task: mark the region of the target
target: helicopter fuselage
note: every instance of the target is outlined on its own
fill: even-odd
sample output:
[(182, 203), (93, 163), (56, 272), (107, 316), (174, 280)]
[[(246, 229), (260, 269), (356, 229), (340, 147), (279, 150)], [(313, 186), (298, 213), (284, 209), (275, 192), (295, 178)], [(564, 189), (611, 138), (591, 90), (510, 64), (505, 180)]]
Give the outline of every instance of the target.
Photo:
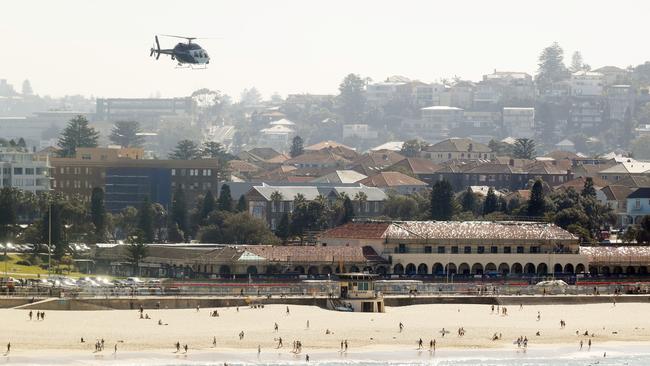
[(208, 64), (210, 59), (208, 53), (197, 44), (193, 43), (178, 43), (172, 50), (171, 54), (175, 60), (182, 64), (184, 63), (189, 64)]

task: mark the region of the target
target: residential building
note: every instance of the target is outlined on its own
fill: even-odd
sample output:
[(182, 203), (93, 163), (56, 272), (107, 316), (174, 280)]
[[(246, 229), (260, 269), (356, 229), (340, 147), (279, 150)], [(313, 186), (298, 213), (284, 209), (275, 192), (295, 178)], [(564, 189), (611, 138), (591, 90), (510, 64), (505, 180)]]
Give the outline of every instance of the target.
[(378, 138), (378, 132), (372, 129), (366, 124), (345, 124), (343, 126), (342, 135), (343, 139), (352, 138), (358, 138), (363, 140), (374, 139)]
[(502, 118), (503, 134), (516, 138), (533, 138), (535, 131), (535, 124), (534, 120), (535, 112), (534, 108), (525, 108), (503, 107)]
[(274, 125), (260, 130), (261, 135), (257, 144), (259, 148), (260, 147), (266, 147), (279, 148), (284, 151), (287, 150), (290, 145), (291, 141), (295, 135), (295, 130), (287, 126), (283, 125)]
[(614, 227), (621, 228), (626, 227), (629, 223), (627, 213), (627, 197), (636, 189), (621, 185), (608, 185), (600, 190), (603, 194), (603, 198), (599, 199), (600, 202), (610, 208), (616, 215), (617, 221)]
[(381, 150), (379, 151), (370, 151), (360, 156), (347, 166), (348, 168), (368, 176), (373, 175), (379, 172), (401, 160), (405, 157), (397, 152), (389, 150)]
[(605, 86), (618, 85), (625, 84), (629, 84), (631, 80), (630, 74), (627, 70), (614, 66), (606, 66), (593, 70), (593, 72), (598, 73), (602, 75), (602, 80)]
[(26, 152), (8, 149), (0, 149), (0, 188), (5, 187), (11, 187), (34, 193), (50, 191), (50, 163), (49, 156)]
[(412, 120), (408, 119), (402, 121), (402, 127), (404, 133), (415, 138), (434, 140), (441, 139), (448, 137), (451, 130), (459, 127), (463, 121), (463, 114), (464, 110), (460, 108), (447, 106), (431, 106), (429, 107), (421, 108), (421, 118)]
[(184, 97), (182, 98), (98, 98), (96, 101), (96, 109), (95, 120), (112, 122), (115, 121), (135, 120), (146, 126), (156, 126), (161, 120), (192, 120), (194, 111), (194, 103), (191, 97)]
[[(501, 71), (494, 70), (492, 74), (483, 75), (483, 81), (479, 84), (489, 85), (495, 89), (500, 95), (500, 102), (507, 104), (515, 101), (524, 102), (532, 102), (535, 98), (535, 87), (532, 76), (530, 74), (523, 72)], [(475, 97), (475, 104), (476, 102), (476, 95)]]
[(407, 78), (399, 76), (392, 76), (382, 82), (370, 83), (366, 85), (366, 98), (369, 104), (380, 105), (395, 99), (400, 99), (409, 100), (411, 95), (411, 81)]
[(341, 156), (336, 154), (327, 148), (322, 150), (307, 150), (302, 154), (285, 161), (283, 165), (289, 165), (298, 168), (316, 168), (320, 169), (329, 168), (344, 168), (351, 161)]
[[(330, 203), (339, 198), (342, 193), (354, 200), (355, 217), (375, 217), (383, 214), (383, 202), (387, 196), (381, 189), (361, 185), (355, 186), (324, 186), (307, 184), (298, 186), (274, 186), (263, 184), (253, 186), (245, 195), (248, 205), (249, 212), (252, 216), (266, 221), (271, 229), (275, 229), (283, 215), (294, 211), (294, 199), (299, 194), (303, 196), (306, 201), (313, 201), (322, 196)], [(359, 202), (356, 198), (361, 194), (365, 194), (365, 201)]]
[(367, 177), (367, 176), (356, 171), (352, 170), (337, 170), (333, 172), (322, 176), (310, 181), (313, 183), (344, 184), (348, 184), (355, 183), (361, 181)]
[(430, 160), (436, 163), (440, 163), (452, 160), (493, 160), (496, 156), (487, 145), (477, 142), (467, 138), (450, 138), (424, 148), (420, 153), (420, 157)]
[(650, 215), (650, 187), (642, 187), (635, 190), (627, 196), (627, 203), (626, 205), (627, 217), (622, 220), (623, 226), (634, 224), (639, 224), (644, 216)]
[(435, 181), (435, 172), (441, 168), (441, 165), (437, 164), (430, 160), (419, 158), (406, 158), (384, 169), (386, 171), (398, 171), (416, 177), (420, 180), (425, 182), (429, 185), (433, 185)]
[(388, 192), (393, 192), (406, 195), (422, 191), (428, 188), (428, 184), (425, 182), (413, 177), (411, 177), (402, 173), (393, 171), (387, 171), (378, 173), (360, 181), (359, 183), (371, 187), (376, 187)]
[(601, 97), (584, 97), (580, 98), (572, 98), (569, 114), (568, 128), (572, 131), (576, 131), (597, 132), (597, 129), (602, 126), (603, 118), (603, 114), (605, 107), (605, 100)]
[(588, 272), (588, 261), (586, 256), (580, 253), (578, 238), (554, 224), (526, 222), (452, 221), (397, 221), (393, 222), (353, 222), (328, 230), (319, 236), (318, 243), (325, 246), (362, 247), (369, 246), (389, 261), (390, 267), (386, 269), (388, 273), (401, 275), (474, 276), (492, 275), (505, 276), (517, 276), (546, 275), (551, 273), (570, 275)]
[(597, 72), (585, 71), (579, 71), (571, 75), (570, 83), (571, 87), (571, 95), (580, 97), (583, 96), (602, 96), (604, 88), (603, 74)]
[(628, 159), (613, 166), (603, 169), (599, 171), (600, 177), (611, 184), (617, 184), (617, 182), (625, 178), (633, 176), (646, 176), (650, 175), (650, 162), (644, 162), (635, 160), (629, 157)]
[(422, 83), (417, 83), (413, 88), (413, 101), (417, 107), (433, 106), (440, 105), (440, 95), (444, 92), (446, 88), (443, 84), (433, 83), (428, 84)]

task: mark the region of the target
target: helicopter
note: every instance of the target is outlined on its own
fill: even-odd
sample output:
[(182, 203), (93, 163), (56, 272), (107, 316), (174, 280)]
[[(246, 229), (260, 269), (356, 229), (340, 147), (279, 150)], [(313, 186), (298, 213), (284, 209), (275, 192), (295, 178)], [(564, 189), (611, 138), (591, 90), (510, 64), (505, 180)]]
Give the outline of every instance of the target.
[(161, 49), (158, 37), (156, 34), (155, 39), (156, 48), (151, 48), (150, 53), (150, 57), (156, 55), (156, 60), (158, 60), (161, 54), (170, 55), (172, 60), (176, 60), (179, 66), (187, 65), (192, 68), (195, 65), (201, 65), (205, 66), (209, 64), (210, 58), (207, 52), (199, 45), (191, 42), (197, 38), (195, 37), (188, 37), (169, 35), (163, 35), (161, 36), (186, 39), (188, 43), (179, 43), (172, 49)]

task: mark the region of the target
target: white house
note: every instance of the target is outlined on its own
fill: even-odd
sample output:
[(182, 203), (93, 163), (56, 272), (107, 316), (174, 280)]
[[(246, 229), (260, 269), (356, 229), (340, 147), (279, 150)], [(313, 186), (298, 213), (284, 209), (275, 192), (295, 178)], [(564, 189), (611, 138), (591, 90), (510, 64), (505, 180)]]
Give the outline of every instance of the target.
[(580, 71), (571, 75), (570, 85), (571, 89), (571, 96), (601, 96), (603, 93), (603, 87), (604, 83), (603, 78), (603, 74), (595, 72), (585, 71)]

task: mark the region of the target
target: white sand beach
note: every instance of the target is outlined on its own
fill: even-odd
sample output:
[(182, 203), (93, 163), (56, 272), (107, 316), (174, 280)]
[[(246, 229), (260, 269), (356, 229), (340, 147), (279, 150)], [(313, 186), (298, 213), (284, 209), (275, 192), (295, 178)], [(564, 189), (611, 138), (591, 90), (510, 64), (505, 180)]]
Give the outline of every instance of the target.
[[(426, 351), (430, 340), (435, 339), (438, 350), (517, 349), (513, 342), (519, 336), (528, 337), (528, 349), (548, 347), (578, 347), (581, 339), (586, 351), (589, 338), (594, 348), (607, 343), (643, 345), (650, 341), (650, 303), (622, 303), (617, 304), (556, 305), (507, 306), (508, 316), (492, 313), (489, 305), (419, 305), (387, 308), (386, 313), (350, 313), (330, 311), (312, 306), (289, 306), (290, 314), (286, 315), (286, 305), (266, 305), (264, 309), (240, 308), (218, 308), (219, 317), (210, 317), (211, 309), (145, 310), (152, 320), (140, 320), (138, 310), (88, 311), (46, 311), (45, 321), (29, 320), (27, 310), (1, 309), (0, 351), (4, 352), (6, 342), (11, 342), (11, 356), (33, 356), (46, 353), (72, 353), (93, 354), (95, 341), (104, 338), (106, 347), (102, 354), (110, 355), (117, 343), (118, 353), (131, 352), (174, 354), (176, 341), (189, 346), (189, 353), (215, 352), (256, 354), (259, 345), (263, 353), (284, 353), (291, 355), (293, 340), (300, 340), (303, 346), (302, 353), (338, 352), (342, 340), (348, 340), (350, 353), (363, 352), (413, 351), (417, 349), (417, 342), (421, 337)], [(278, 337), (283, 338), (284, 348), (276, 350)], [(459, 327), (464, 327), (465, 335), (460, 337), (457, 332)], [(490, 340), (495, 333), (503, 335), (500, 340)], [(451, 332), (442, 337), (440, 331), (443, 327)], [(560, 328), (560, 320), (566, 321), (566, 328)], [(404, 324), (403, 332), (399, 331), (399, 322)], [(244, 338), (240, 341), (238, 334), (244, 331)], [(275, 333), (274, 325), (277, 321), (279, 330)], [(169, 325), (158, 325), (158, 319)], [(216, 348), (211, 344), (216, 336)], [(86, 343), (79, 342), (82, 336)], [(590, 336), (584, 336), (586, 330)]]

